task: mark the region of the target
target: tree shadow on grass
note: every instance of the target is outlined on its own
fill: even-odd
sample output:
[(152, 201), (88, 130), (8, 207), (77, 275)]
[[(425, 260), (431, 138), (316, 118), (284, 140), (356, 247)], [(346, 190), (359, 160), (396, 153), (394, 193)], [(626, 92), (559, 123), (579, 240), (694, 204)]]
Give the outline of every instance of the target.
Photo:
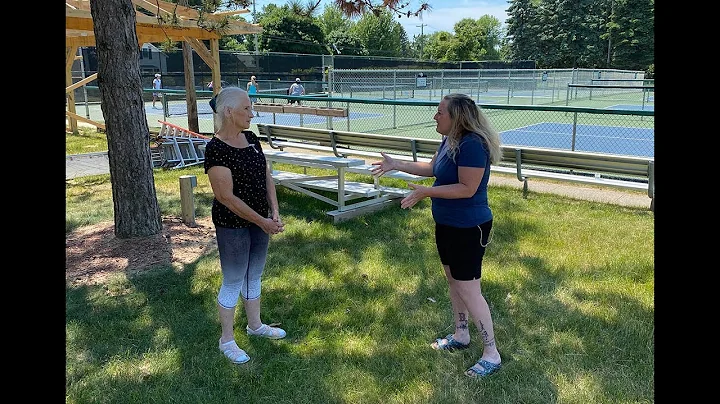
[[(542, 237), (554, 237), (523, 212), (532, 209), (532, 201), (522, 200), (513, 189), (494, 199), (494, 211), (514, 213), (498, 215), (484, 265), (483, 292), (491, 307), (503, 363), (502, 371), (486, 380), (474, 381), (461, 373), (481, 356), (482, 348), (474, 328), (472, 348), (452, 354), (430, 350), (429, 343), (453, 325), (446, 283), (434, 248), (433, 223), (426, 201), (410, 211), (393, 207), (335, 225), (324, 215), (328, 205), (309, 197), (283, 193), (280, 198), (287, 231), (272, 238), (263, 284), (262, 317), (265, 322), (280, 322), (289, 337), (276, 341), (248, 337), (243, 331), (244, 314), (238, 314), (236, 339), (252, 358), (248, 365), (230, 365), (216, 347), (219, 334), (216, 299), (221, 278), (216, 250), (179, 270), (168, 267), (106, 285), (66, 288), (67, 397), (79, 402), (167, 401), (216, 403), (237, 402), (321, 403), (360, 402), (387, 402), (390, 396), (397, 402), (454, 403), (559, 402), (560, 379), (578, 382), (592, 376), (594, 388), (574, 391), (586, 402), (651, 401), (653, 395), (652, 352), (653, 310), (636, 299), (608, 288), (587, 290), (572, 286), (582, 278), (589, 285), (616, 269), (605, 263), (588, 263), (583, 276), (574, 269), (551, 263), (544, 257), (525, 253), (520, 243), (529, 233)], [(639, 282), (647, 282), (653, 271), (641, 265), (631, 275)]]

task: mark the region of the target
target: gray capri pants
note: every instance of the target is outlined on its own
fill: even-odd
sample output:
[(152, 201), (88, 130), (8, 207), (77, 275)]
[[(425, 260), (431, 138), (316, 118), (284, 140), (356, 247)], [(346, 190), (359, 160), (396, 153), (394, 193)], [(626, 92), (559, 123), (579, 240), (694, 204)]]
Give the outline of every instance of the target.
[(216, 233), (221, 269), (223, 277), (218, 297), (218, 303), (225, 308), (234, 308), (241, 293), (244, 300), (254, 300), (259, 298), (261, 293), (261, 278), (266, 261), (270, 236), (255, 224), (245, 228), (228, 228), (216, 226)]

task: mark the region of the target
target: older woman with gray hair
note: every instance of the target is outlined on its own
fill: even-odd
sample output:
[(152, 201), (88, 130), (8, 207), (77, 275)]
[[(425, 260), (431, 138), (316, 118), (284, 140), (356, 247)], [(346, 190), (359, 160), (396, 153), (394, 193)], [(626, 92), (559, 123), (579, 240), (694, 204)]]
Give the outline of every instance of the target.
[(247, 319), (246, 334), (272, 339), (285, 338), (286, 332), (282, 329), (261, 322), (260, 311), (261, 277), (265, 268), (270, 236), (284, 231), (284, 225), (280, 217), (275, 185), (258, 137), (248, 129), (253, 115), (250, 99), (246, 91), (236, 87), (225, 87), (211, 100), (216, 130), (215, 136), (206, 144), (204, 168), (208, 176), (214, 197), (212, 204), (212, 219), (215, 226), (222, 278), (217, 300), (221, 330), (218, 349), (233, 363), (245, 363), (251, 358), (237, 345), (234, 335), (235, 307), (241, 297)]

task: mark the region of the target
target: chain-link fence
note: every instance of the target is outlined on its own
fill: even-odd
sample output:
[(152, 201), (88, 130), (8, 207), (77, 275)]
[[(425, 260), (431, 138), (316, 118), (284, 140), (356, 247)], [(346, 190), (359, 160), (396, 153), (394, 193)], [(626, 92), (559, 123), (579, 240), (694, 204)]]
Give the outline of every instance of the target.
[[(450, 93), (463, 93), (469, 95), (478, 103), (491, 104), (540, 105), (568, 105), (571, 100), (581, 101), (589, 98), (575, 90), (571, 95), (569, 91), (570, 86), (582, 84), (596, 86), (607, 92), (596, 91), (596, 99), (602, 99), (604, 95), (618, 94), (609, 90), (617, 85), (625, 86), (624, 94), (644, 92), (642, 88), (637, 88), (638, 84), (627, 85), (639, 79), (641, 87), (645, 72), (635, 71), (582, 69), (457, 69), (423, 70), (334, 69), (329, 79), (329, 86), (332, 95), (354, 98), (437, 100)], [(593, 106), (577, 102), (572, 105), (585, 106)], [(598, 81), (597, 77), (604, 77), (603, 81)]]
[[(447, 93), (466, 93), (481, 104), (544, 105), (567, 105), (606, 108), (616, 104), (620, 107), (641, 101), (642, 109), (654, 108), (654, 80), (644, 80), (644, 72), (637, 71), (582, 69), (463, 69), (421, 70), (329, 69), (320, 74), (293, 75), (285, 73), (282, 77), (257, 79), (259, 92), (283, 94), (298, 77), (304, 86), (306, 94), (328, 94), (338, 97), (389, 100), (439, 100)], [(75, 102), (89, 104), (100, 102), (99, 92), (93, 81), (75, 91)], [(162, 75), (162, 89), (184, 91), (184, 72)], [(230, 85), (245, 88), (250, 76), (240, 77), (239, 73), (223, 73), (222, 86)], [(205, 83), (202, 74), (195, 74), (197, 96), (208, 95), (209, 72)], [(142, 79), (148, 81), (143, 97), (146, 102), (152, 101), (152, 76)], [(85, 76), (81, 74), (72, 78), (74, 82), (82, 80)]]
[[(642, 156), (654, 156), (654, 109), (641, 109), (640, 105), (627, 105), (623, 108), (589, 108), (568, 106), (532, 105), (479, 104), (487, 114), (491, 123), (501, 134), (502, 143), (540, 147)], [(313, 96), (294, 97), (282, 94), (260, 95), (260, 103), (277, 105), (280, 112), (262, 112), (259, 117), (253, 117), (253, 123), (270, 123), (294, 126), (316, 127), (408, 137), (438, 138), (433, 118), (440, 100), (390, 100)], [(183, 127), (188, 127), (187, 116), (181, 113), (166, 113), (170, 111), (181, 112), (187, 103), (179, 90), (173, 90), (179, 92), (164, 98), (161, 109), (153, 109), (150, 104), (145, 104), (149, 128), (159, 128), (159, 120), (164, 120)], [(198, 120), (201, 133), (210, 134), (214, 132), (211, 111), (204, 100), (198, 103)], [(90, 119), (103, 122), (102, 113), (98, 104), (89, 106)], [(301, 100), (302, 108), (287, 112), (283, 111), (290, 99)], [(340, 110), (341, 116), (324, 116), (322, 110), (328, 109)], [(78, 104), (78, 111), (82, 111), (82, 105)]]
[[(561, 104), (566, 100), (567, 84), (598, 84), (592, 80), (643, 79), (645, 72), (595, 69), (561, 69), (537, 70), (533, 61), (470, 61), (448, 62), (374, 56), (329, 55), (276, 53), (258, 53), (219, 51), (221, 84), (245, 88), (250, 76), (255, 75), (261, 90), (279, 90), (289, 87), (298, 77), (304, 83), (307, 94), (329, 92), (345, 97), (393, 99), (414, 99), (431, 100), (438, 99), (449, 92), (463, 92), (483, 103), (527, 104)], [(151, 44), (144, 44), (141, 50), (139, 64), (143, 88), (150, 90), (155, 73), (162, 74), (162, 89), (186, 90), (185, 63), (181, 50), (163, 51)], [(71, 68), (72, 82), (77, 82), (98, 72), (98, 61), (95, 47), (83, 47)], [(212, 79), (211, 69), (197, 53), (192, 51), (193, 84), (196, 91), (207, 90), (207, 85)], [(84, 87), (75, 89), (75, 101), (99, 102), (99, 92), (91, 88), (98, 83), (91, 81)], [(152, 92), (144, 92), (145, 101), (152, 101)]]
[[(310, 85), (305, 87), (308, 93), (326, 91), (329, 72), (335, 69), (430, 69), (500, 69), (504, 68), (523, 69), (535, 68), (535, 61), (474, 61), (442, 62), (427, 60), (373, 56), (298, 54), (273, 52), (256, 54), (252, 53), (223, 50), (219, 52), (220, 75), (224, 85), (231, 85), (244, 88), (252, 75), (255, 75), (262, 89), (276, 89), (283, 85), (288, 86), (297, 78)], [(152, 81), (156, 73), (161, 73), (163, 89), (186, 90), (184, 60), (181, 50), (163, 51), (151, 44), (144, 44), (141, 50), (139, 62), (143, 88), (152, 88)], [(83, 47), (78, 50), (81, 57), (74, 61), (71, 70), (73, 83), (98, 72), (98, 60), (95, 47)], [(192, 51), (194, 84), (195, 90), (205, 90), (212, 79), (212, 70), (197, 53)], [(84, 90), (80, 88), (75, 91), (75, 99), (91, 102), (99, 102), (98, 92), (88, 91), (86, 95)], [(96, 81), (90, 81), (88, 86), (97, 86)]]
[[(260, 102), (284, 105), (291, 99), (301, 100), (306, 110), (303, 114), (292, 112), (262, 113), (252, 121), (300, 126), (313, 126), (392, 135), (437, 138), (433, 116), (442, 97), (449, 93), (466, 93), (484, 108), (492, 123), (501, 133), (502, 143), (645, 156), (654, 156), (654, 81), (644, 79), (644, 72), (606, 69), (535, 69), (532, 62), (454, 62), (440, 63), (407, 59), (328, 55), (268, 54), (258, 55), (224, 51), (220, 53), (222, 85), (245, 88), (251, 74), (257, 77)], [(144, 48), (141, 65), (146, 116), (150, 129), (159, 129), (161, 119), (183, 127), (188, 127), (184, 69), (181, 52), (165, 53)], [(212, 93), (206, 86), (212, 78), (209, 67), (193, 53), (199, 129), (204, 134), (214, 133), (211, 111), (208, 104)], [(96, 81), (74, 90), (76, 114), (98, 122), (105, 122), (99, 105), (100, 99)], [(83, 58), (73, 63), (72, 82), (77, 82), (96, 72), (97, 64), (93, 48), (82, 48)], [(162, 99), (152, 108), (152, 78), (157, 71), (162, 73)], [(294, 98), (287, 95), (287, 89), (299, 77), (308, 96)], [(343, 116), (325, 116), (311, 112), (313, 108), (338, 108), (344, 111)]]

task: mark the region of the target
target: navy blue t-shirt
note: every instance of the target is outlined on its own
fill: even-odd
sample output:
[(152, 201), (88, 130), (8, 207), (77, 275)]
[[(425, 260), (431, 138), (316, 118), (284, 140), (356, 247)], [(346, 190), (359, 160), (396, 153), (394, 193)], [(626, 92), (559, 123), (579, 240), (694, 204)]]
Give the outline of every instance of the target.
[(433, 174), (436, 178), (433, 186), (455, 184), (459, 182), (458, 167), (484, 167), (485, 171), (482, 179), (475, 194), (471, 198), (454, 199), (432, 198), (432, 214), (436, 223), (456, 227), (464, 228), (473, 227), (486, 222), (494, 217), (488, 203), (487, 187), (490, 173), (490, 157), (484, 141), (480, 136), (474, 133), (469, 133), (461, 138), (454, 162), (447, 153), (447, 137), (443, 138), (438, 150), (438, 154), (433, 167)]

